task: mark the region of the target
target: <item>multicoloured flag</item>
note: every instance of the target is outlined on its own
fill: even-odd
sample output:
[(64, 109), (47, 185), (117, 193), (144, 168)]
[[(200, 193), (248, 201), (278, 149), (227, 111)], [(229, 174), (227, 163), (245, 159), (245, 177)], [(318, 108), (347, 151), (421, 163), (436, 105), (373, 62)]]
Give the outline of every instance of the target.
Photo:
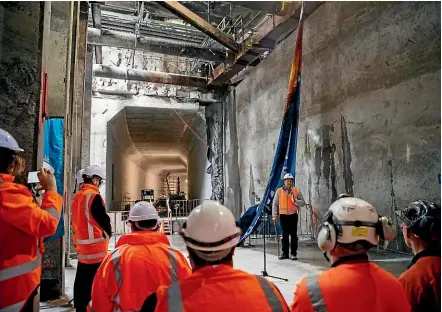
[(283, 183), (282, 178), (284, 174), (289, 172), (296, 178), (295, 172), (296, 166), (296, 152), (299, 116), (300, 98), (301, 76), (302, 50), (302, 39), (303, 35), (302, 14), (302, 9), (297, 35), (296, 47), (292, 64), (284, 112), (278, 143), (271, 172), (262, 201), (256, 208), (256, 215), (248, 229), (243, 234), (240, 239), (239, 245), (259, 226), (263, 212), (271, 215), (271, 206), (275, 191)]

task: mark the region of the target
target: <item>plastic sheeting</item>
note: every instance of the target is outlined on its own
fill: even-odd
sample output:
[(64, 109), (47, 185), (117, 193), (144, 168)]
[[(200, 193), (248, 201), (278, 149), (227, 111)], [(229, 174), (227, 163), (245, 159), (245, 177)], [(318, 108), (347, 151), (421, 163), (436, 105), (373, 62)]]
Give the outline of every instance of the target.
[[(43, 151), (44, 157), (48, 163), (54, 167), (57, 186), (57, 191), (62, 197), (64, 192), (63, 185), (63, 174), (64, 138), (64, 118), (51, 118), (44, 121), (44, 130)], [(64, 236), (64, 215), (62, 210), (62, 212), (55, 235), (45, 238), (44, 243)]]

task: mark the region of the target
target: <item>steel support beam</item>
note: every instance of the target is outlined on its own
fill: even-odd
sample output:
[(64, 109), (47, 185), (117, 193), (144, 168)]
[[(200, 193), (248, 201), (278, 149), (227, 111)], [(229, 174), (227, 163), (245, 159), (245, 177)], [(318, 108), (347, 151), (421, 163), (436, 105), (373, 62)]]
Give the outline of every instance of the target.
[(228, 1), (233, 5), (242, 7), (257, 11), (265, 12), (266, 13), (275, 15), (282, 16), (289, 14), (294, 11), (299, 1)]
[(218, 42), (232, 51), (236, 53), (240, 52), (240, 45), (231, 38), (225, 35), (219, 30), (215, 27), (199, 16), (178, 2), (176, 1), (159, 1), (157, 3), (196, 28), (201, 31), (214, 40)]
[[(92, 19), (94, 28), (101, 30), (101, 13), (100, 4), (92, 3), (94, 4), (91, 4), (92, 15)], [(101, 46), (95, 46), (95, 57), (96, 63), (101, 64), (103, 63), (102, 53), (102, 49)]]
[(184, 86), (197, 87), (201, 88), (205, 87), (207, 83), (207, 79), (203, 77), (189, 76), (182, 75), (169, 73), (159, 72), (153, 72), (144, 70), (132, 69), (125, 69), (121, 68), (95, 64), (93, 67), (93, 72), (95, 77), (139, 81), (154, 83), (168, 84)]
[(287, 21), (294, 15), (297, 13), (299, 14), (301, 9), (301, 2), (294, 2), (297, 4), (297, 8), (292, 8), (292, 12), (284, 16), (271, 16), (264, 22), (263, 22), (259, 28), (254, 31), (255, 35), (247, 38), (242, 46), (245, 47), (235, 55), (235, 59), (233, 61), (222, 63), (216, 67), (212, 77), (209, 81), (209, 85), (217, 86), (222, 84), (229, 80), (241, 71), (245, 67), (240, 64), (242, 59), (246, 58), (248, 51), (252, 49), (254, 45), (258, 45), (263, 40), (267, 40), (266, 36), (273, 30)]
[(117, 31), (107, 30), (100, 30), (93, 28), (88, 28), (88, 44), (102, 46), (107, 46), (138, 50), (156, 53), (186, 57), (212, 61), (217, 62), (221, 62), (226, 60), (225, 52), (214, 49), (203, 48), (195, 44), (185, 43), (178, 40), (157, 38), (144, 36), (137, 38), (137, 43), (135, 48), (136, 34)]

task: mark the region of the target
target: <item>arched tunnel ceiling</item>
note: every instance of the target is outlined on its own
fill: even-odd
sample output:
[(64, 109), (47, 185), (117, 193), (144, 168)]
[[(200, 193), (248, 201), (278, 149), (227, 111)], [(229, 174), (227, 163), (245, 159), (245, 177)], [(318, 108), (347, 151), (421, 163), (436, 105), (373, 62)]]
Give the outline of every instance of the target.
[(198, 110), (182, 109), (183, 110), (167, 108), (139, 107), (125, 107), (108, 122), (108, 126), (113, 136), (116, 146), (125, 156), (133, 161), (140, 167), (146, 170), (152, 170), (158, 173), (173, 172), (186, 172), (187, 168), (187, 160), (188, 152), (193, 148), (192, 143), (194, 140), (188, 136), (196, 136), (185, 127), (183, 120), (203, 139), (206, 139), (204, 121), (198, 114)]

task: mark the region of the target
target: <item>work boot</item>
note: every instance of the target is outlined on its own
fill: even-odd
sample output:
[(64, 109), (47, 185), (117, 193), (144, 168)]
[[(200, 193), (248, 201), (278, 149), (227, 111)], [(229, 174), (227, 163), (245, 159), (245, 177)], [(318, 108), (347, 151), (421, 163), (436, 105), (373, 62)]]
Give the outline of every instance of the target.
[(291, 255), (290, 258), (292, 260), (298, 260), (297, 256), (295, 255)]
[(279, 256), (279, 260), (289, 259), (288, 255), (287, 254), (283, 254)]

